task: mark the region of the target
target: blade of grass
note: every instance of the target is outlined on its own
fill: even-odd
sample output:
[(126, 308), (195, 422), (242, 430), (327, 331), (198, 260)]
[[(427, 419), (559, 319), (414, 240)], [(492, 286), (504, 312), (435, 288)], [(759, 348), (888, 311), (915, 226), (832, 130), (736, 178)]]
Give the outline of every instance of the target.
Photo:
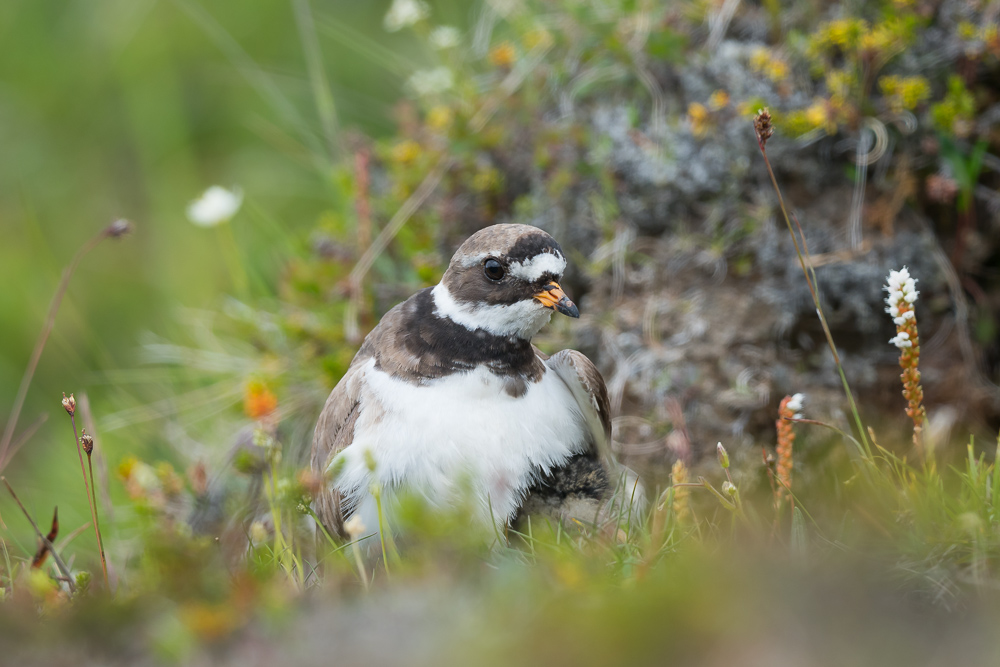
[(335, 161), (341, 152), (337, 134), (337, 119), (336, 108), (323, 66), (322, 55), (317, 37), (316, 28), (309, 0), (294, 0), (295, 13), (317, 111), (320, 119), (331, 161)]

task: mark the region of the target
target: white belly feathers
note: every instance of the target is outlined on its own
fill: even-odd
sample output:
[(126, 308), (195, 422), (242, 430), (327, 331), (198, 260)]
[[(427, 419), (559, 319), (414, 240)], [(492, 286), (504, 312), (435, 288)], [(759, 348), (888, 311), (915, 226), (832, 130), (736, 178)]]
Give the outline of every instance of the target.
[(399, 380), (375, 368), (371, 359), (365, 369), (360, 413), (356, 423), (353, 442), (337, 456), (339, 473), (333, 483), (368, 528), (375, 529), (379, 525), (369, 490), (375, 480), (390, 500), (393, 492), (403, 488), (423, 495), (432, 504), (443, 508), (456, 501), (463, 489), (471, 489), (484, 512), (492, 511), (494, 521), (503, 523), (513, 518), (523, 496), (539, 471), (543, 474), (573, 454), (585, 450), (592, 435), (572, 392), (551, 368), (518, 399), (504, 392), (504, 380), (481, 367), (473, 372), (452, 374), (420, 386)]

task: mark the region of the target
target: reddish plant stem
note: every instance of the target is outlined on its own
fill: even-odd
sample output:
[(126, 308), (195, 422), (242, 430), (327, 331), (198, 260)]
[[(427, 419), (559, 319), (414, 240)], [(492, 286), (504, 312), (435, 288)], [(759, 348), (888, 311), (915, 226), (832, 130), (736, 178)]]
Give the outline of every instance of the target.
[(106, 238), (117, 238), (126, 234), (131, 228), (131, 224), (121, 219), (111, 224), (84, 244), (75, 254), (64, 270), (59, 284), (51, 302), (45, 322), (37, 340), (27, 367), (21, 381), (11, 414), (0, 442), (0, 471), (9, 460), (8, 452), (27, 393), (46, 343), (53, 328), (56, 316), (66, 292), (69, 282), (81, 260)]
[[(105, 555), (96, 513), (95, 498), (91, 492), (91, 488), (83, 461), (83, 453), (75, 422), (75, 416), (71, 413), (70, 415), (73, 428), (78, 455), (92, 521), (100, 555), (103, 575), (106, 589), (110, 592), (110, 589)], [(88, 461), (90, 457), (88, 454)]]

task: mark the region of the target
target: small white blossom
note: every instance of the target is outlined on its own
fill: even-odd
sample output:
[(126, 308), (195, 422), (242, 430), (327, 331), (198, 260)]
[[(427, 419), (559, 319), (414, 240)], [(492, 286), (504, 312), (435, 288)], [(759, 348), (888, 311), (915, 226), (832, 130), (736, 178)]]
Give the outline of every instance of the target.
[(239, 188), (235, 188), (231, 191), (219, 186), (212, 186), (203, 193), (200, 198), (191, 202), (187, 208), (187, 216), (191, 222), (199, 226), (208, 227), (216, 226), (230, 220), (237, 212), (242, 205), (243, 195)]
[(359, 515), (355, 512), (344, 524), (344, 529), (351, 538), (355, 539), (365, 533), (367, 528), (362, 521)]
[(427, 96), (437, 94), (446, 91), (452, 87), (454, 80), (451, 70), (443, 66), (428, 70), (421, 70), (414, 73), (409, 79), (408, 84), (419, 96)]
[(900, 271), (891, 271), (886, 281), (885, 291), (889, 293), (885, 301), (887, 306), (886, 311), (893, 319), (900, 317), (899, 307), (902, 303), (913, 304), (917, 299), (919, 295), (915, 288), (916, 279), (911, 277), (907, 268), (903, 267)]
[[(803, 393), (796, 393), (786, 405), (786, 407), (792, 411), (797, 413), (801, 411), (803, 407), (805, 396)], [(801, 418), (801, 416), (797, 414), (796, 419)]]
[(889, 343), (894, 345), (900, 349), (908, 348), (912, 347), (912, 341), (909, 340), (909, 334), (905, 332), (899, 332), (896, 336), (889, 340)]
[(395, 0), (384, 17), (383, 22), (384, 29), (389, 32), (397, 32), (403, 28), (411, 26), (428, 17), (430, 13), (430, 7), (421, 0)]
[(429, 36), (429, 41), (432, 47), (439, 50), (444, 50), (458, 46), (461, 40), (461, 34), (457, 27), (443, 25), (434, 29)]
[(735, 496), (737, 493), (737, 487), (729, 481), (724, 481), (722, 487), (722, 491), (726, 494), (730, 496)]

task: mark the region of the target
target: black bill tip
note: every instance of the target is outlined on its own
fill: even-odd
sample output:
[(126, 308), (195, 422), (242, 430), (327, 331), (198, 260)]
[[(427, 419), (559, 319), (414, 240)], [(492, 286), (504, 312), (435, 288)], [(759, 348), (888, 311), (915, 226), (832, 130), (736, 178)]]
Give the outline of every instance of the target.
[(573, 318), (579, 318), (580, 314), (578, 308), (568, 297), (564, 296), (555, 304), (554, 308), (559, 312)]

